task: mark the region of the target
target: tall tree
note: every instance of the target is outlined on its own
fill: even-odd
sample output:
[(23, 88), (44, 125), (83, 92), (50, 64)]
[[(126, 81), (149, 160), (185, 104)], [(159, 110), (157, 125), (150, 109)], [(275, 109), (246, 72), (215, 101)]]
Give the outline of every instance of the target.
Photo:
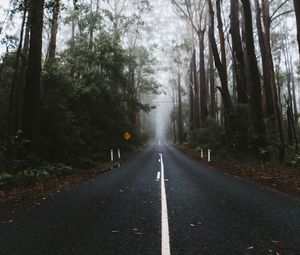
[(218, 0), (216, 3), (217, 7), (217, 11), (218, 27), (221, 44), (221, 58), (220, 58), (214, 32), (215, 27), (214, 26), (214, 11), (212, 1), (208, 0), (209, 12), (210, 19), (209, 34), (209, 38), (214, 59), (216, 68), (217, 68), (221, 84), (221, 87), (218, 87), (221, 93), (222, 100), (224, 108), (224, 122), (225, 130), (227, 138), (227, 145), (232, 146), (235, 144), (234, 138), (235, 128), (235, 124), (233, 119), (232, 110), (233, 110), (231, 97), (229, 92), (227, 71), (225, 50), (225, 43), (222, 24), (221, 19), (220, 2)]
[(47, 58), (49, 60), (51, 60), (55, 58), (56, 50), (57, 37), (58, 27), (58, 21), (60, 10), (60, 0), (53, 0), (52, 5), (52, 13), (51, 24), (50, 39), (48, 47)]
[(33, 145), (32, 149), (35, 149), (36, 144), (39, 133), (40, 115), (40, 93), (41, 71), (42, 38), (43, 24), (43, 18), (44, 0), (31, 0), (30, 3), (30, 46), (29, 50), (27, 71), (26, 80), (26, 84), (24, 94), (23, 121), (23, 131), (24, 137), (28, 139), (33, 142), (32, 145)]
[[(276, 79), (275, 75), (273, 59), (270, 40), (270, 31), (271, 19), (269, 9), (269, 0), (262, 0), (262, 12), (258, 0), (255, 1), (256, 6), (257, 18), (258, 36), (259, 34), (260, 47), (262, 55), (263, 72), (265, 93), (267, 108), (267, 113), (275, 125), (276, 127), (278, 144), (279, 152), (279, 156), (282, 160), (284, 157), (284, 148), (285, 150), (281, 118), (278, 99)], [(261, 17), (264, 22), (261, 23)], [(262, 28), (262, 24), (263, 23), (263, 30)]]
[(236, 131), (237, 133), (236, 138), (237, 148), (244, 150), (248, 150), (249, 140), (249, 130), (248, 126), (249, 122), (249, 118), (248, 103), (249, 103), (247, 87), (248, 80), (247, 80), (245, 60), (244, 53), (240, 31), (240, 22), (239, 18), (240, 10), (240, 5), (238, 0), (231, 0), (231, 4), (230, 19), (231, 22), (230, 31), (232, 42), (232, 51), (233, 73), (233, 84), (235, 85), (237, 94), (237, 103), (240, 104), (236, 107), (237, 109), (237, 114), (243, 115), (243, 118), (239, 118), (239, 120), (236, 120)]
[(16, 126), (18, 125), (17, 121), (18, 107), (17, 103), (21, 103), (17, 99), (17, 91), (21, 91), (18, 87), (22, 84), (21, 83), (17, 86), (18, 79), (20, 82), (20, 70), (19, 66), (20, 66), (23, 42), (25, 28), (28, 9), (28, 2), (25, 0), (22, 21), (20, 34), (20, 38), (18, 48), (16, 53), (16, 57), (14, 65), (14, 72), (12, 80), (11, 90), (9, 96), (8, 113), (8, 117), (7, 121), (8, 125), (7, 140), (6, 167), (9, 171), (11, 167), (10, 161), (14, 158), (15, 151), (14, 153), (15, 145), (15, 132), (18, 127)]
[(220, 79), (221, 85), (221, 87), (219, 87), (219, 91), (220, 89), (223, 101), (223, 102), (225, 109), (229, 110), (232, 106), (232, 103), (231, 98), (229, 92), (228, 86), (227, 67), (223, 65), (222, 60), (221, 60), (219, 55), (216, 41), (214, 31), (214, 12), (211, 0), (208, 0), (210, 17), (209, 37), (212, 50), (215, 62), (215, 65), (218, 71)]
[[(181, 1), (171, 0), (172, 3), (183, 17), (187, 20), (191, 27), (193, 31), (197, 36), (198, 41), (199, 45), (199, 56), (198, 61), (199, 65), (199, 76), (197, 71), (193, 73), (195, 77), (198, 81), (194, 83), (194, 87), (195, 91), (194, 95), (195, 109), (195, 124), (196, 128), (199, 128), (202, 122), (207, 118), (208, 114), (207, 101), (208, 103), (208, 97), (205, 64), (205, 38), (206, 26), (205, 5), (205, 1)], [(193, 67), (194, 70), (197, 70), (196, 55), (195, 57), (195, 64)], [(193, 44), (193, 50), (196, 51), (196, 48)], [(200, 105), (200, 113), (198, 108)], [(199, 116), (199, 122), (198, 119), (198, 114)]]
[(231, 23), (230, 30), (232, 41), (232, 48), (233, 55), (232, 57), (235, 69), (236, 82), (237, 88), (237, 98), (238, 103), (248, 103), (247, 88), (247, 84), (245, 64), (243, 48), (242, 47), (242, 41), (240, 33), (239, 9), (239, 1), (237, 0), (231, 0), (231, 6), (230, 19)]
[(253, 32), (253, 26), (250, 0), (241, 0), (243, 6), (244, 24), (245, 41), (247, 54), (247, 58), (249, 62), (250, 86), (251, 104), (251, 113), (253, 124), (253, 135), (252, 139), (253, 145), (257, 152), (259, 152), (259, 148), (266, 146), (266, 131), (265, 124), (263, 118), (264, 117), (263, 112), (262, 101), (261, 86), (260, 75), (256, 56)]

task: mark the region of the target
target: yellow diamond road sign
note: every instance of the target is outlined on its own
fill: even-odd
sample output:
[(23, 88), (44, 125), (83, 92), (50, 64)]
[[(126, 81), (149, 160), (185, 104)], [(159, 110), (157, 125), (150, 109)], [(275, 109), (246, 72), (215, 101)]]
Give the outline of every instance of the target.
[(129, 140), (132, 136), (129, 132), (125, 132), (123, 136), (125, 140)]

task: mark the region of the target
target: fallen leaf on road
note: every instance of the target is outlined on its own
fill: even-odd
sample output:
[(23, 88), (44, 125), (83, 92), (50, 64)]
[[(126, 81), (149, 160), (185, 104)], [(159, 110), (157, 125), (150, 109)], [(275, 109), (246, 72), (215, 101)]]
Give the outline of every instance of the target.
[(271, 240), (272, 243), (279, 243), (279, 241), (275, 240)]
[(280, 253), (278, 252), (274, 253), (277, 255), (280, 255)]
[(7, 222), (11, 223), (15, 220), (10, 220)]
[(121, 231), (117, 230), (113, 230), (112, 233), (119, 233)]
[(191, 227), (195, 227), (197, 225), (194, 224), (190, 224)]
[(254, 249), (254, 246), (250, 246), (246, 249), (250, 250)]

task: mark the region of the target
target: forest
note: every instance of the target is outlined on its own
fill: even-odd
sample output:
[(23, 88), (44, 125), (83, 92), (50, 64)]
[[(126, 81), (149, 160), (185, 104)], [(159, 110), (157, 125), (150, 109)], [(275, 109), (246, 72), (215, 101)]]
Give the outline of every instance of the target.
[[(69, 174), (78, 169), (92, 168), (97, 163), (109, 160), (109, 150), (119, 148), (123, 151), (133, 150), (154, 137), (158, 124), (156, 115), (163, 115), (164, 132), (173, 143), (211, 150), (218, 155), (231, 155), (238, 159), (251, 158), (258, 162), (273, 161), (283, 162), (295, 166), (300, 166), (300, 156), (298, 140), (300, 133), (299, 119), (300, 77), (300, 2), (296, 0), (196, 0), (167, 0), (161, 1), (139, 0), (130, 1), (126, 0), (11, 0), (0, 6), (3, 13), (0, 22), (0, 172), (0, 185), (37, 181)], [(127, 142), (123, 137), (124, 132), (130, 132), (132, 138)], [(155, 11), (158, 6), (162, 7), (159, 12)]]
[[(72, 173), (73, 169), (90, 168), (98, 162), (109, 160), (110, 150), (119, 148), (122, 152), (131, 150), (146, 141), (150, 128), (141, 120), (154, 107), (146, 102), (159, 93), (159, 85), (154, 76), (154, 67), (155, 60), (149, 49), (143, 46), (140, 39), (142, 30), (146, 30), (143, 20), (143, 14), (151, 9), (148, 1), (134, 1), (130, 5), (125, 1), (76, 1), (70, 2), (58, 0), (50, 1), (20, 1), (7, 1), (6, 17), (1, 28), (1, 44), (3, 48), (0, 66), (0, 165), (3, 183), (9, 182), (15, 175), (20, 182), (24, 180), (35, 181)], [(129, 132), (132, 137), (128, 142), (123, 137), (124, 132)], [(10, 30), (16, 31), (14, 36)]]
[(237, 159), (250, 158), (258, 162), (264, 161), (277, 161), (299, 166), (299, 150), (298, 146), (299, 128), (299, 81), (300, 67), (299, 63), (300, 25), (300, 3), (296, 0), (292, 1), (274, 0), (188, 1), (171, 0), (172, 4), (177, 14), (185, 24), (186, 32), (184, 38), (175, 45), (172, 57), (173, 71), (176, 78), (172, 80), (174, 108), (171, 115), (172, 129), (172, 140), (178, 143), (186, 143), (195, 147), (210, 149), (223, 156), (230, 155)]

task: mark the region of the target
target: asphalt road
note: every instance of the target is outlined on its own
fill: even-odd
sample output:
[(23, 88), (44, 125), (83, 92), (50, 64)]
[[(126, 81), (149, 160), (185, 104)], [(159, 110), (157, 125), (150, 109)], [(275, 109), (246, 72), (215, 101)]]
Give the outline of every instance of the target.
[(255, 254), (296, 255), (300, 254), (300, 201), (292, 197), (265, 189), (257, 185), (225, 175), (219, 171), (207, 167), (189, 158), (168, 145), (157, 143), (123, 163), (120, 168), (114, 169), (47, 200), (42, 200), (40, 206), (30, 211), (22, 210), (13, 215), (0, 215), (0, 254), (44, 255), (69, 254), (122, 255), (172, 254), (185, 255), (216, 255)]

